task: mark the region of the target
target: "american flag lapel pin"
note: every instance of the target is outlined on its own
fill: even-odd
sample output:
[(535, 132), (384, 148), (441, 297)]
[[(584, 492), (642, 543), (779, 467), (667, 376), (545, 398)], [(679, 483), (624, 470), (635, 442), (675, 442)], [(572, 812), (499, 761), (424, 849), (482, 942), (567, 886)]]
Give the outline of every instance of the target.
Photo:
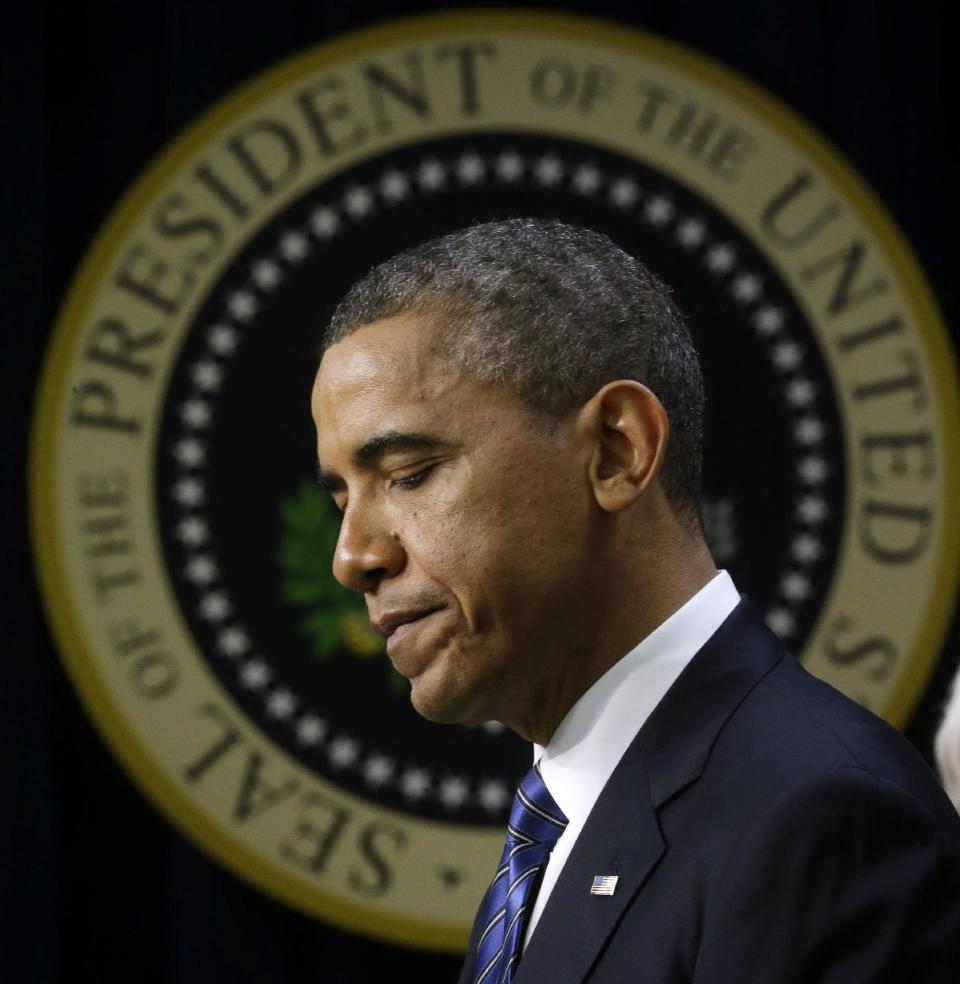
[(590, 895), (601, 896), (612, 896), (616, 888), (619, 876), (615, 875), (595, 875), (590, 890)]

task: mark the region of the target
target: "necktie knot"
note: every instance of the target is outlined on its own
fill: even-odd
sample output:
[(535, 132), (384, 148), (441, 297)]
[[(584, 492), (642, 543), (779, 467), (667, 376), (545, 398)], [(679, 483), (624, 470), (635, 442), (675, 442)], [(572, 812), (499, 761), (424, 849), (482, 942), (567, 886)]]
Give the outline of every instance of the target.
[(547, 788), (536, 764), (520, 784), (511, 810), (505, 846), (492, 883), (482, 906), (480, 920), (482, 926), (473, 963), (473, 984), (510, 984), (513, 971), (521, 955), (526, 925), (541, 871), (550, 853), (566, 826), (567, 820)]

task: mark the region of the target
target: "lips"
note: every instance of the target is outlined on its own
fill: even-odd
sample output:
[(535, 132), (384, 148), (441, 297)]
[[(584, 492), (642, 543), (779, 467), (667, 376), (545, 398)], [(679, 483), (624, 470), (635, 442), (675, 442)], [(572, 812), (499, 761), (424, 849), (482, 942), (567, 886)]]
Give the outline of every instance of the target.
[(377, 631), (386, 637), (386, 652), (396, 668), (405, 676), (410, 677), (416, 675), (415, 664), (410, 661), (417, 649), (416, 645), (408, 651), (403, 659), (403, 665), (398, 664), (400, 650), (405, 643), (408, 636), (416, 634), (420, 626), (424, 625), (434, 613), (439, 612), (440, 608), (431, 608), (415, 611), (399, 612), (381, 616), (373, 623)]
[(377, 633), (388, 640), (401, 627), (415, 622), (440, 609), (434, 608), (415, 610), (401, 610), (385, 613), (370, 621), (372, 626)]

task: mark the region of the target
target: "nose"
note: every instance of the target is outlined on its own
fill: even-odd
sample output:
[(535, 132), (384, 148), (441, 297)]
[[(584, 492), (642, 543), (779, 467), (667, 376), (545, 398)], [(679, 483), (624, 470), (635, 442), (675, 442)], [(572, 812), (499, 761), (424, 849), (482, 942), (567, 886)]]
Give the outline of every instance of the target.
[(399, 540), (373, 516), (348, 506), (343, 518), (334, 556), (332, 569), (335, 579), (345, 587), (360, 592), (374, 591), (381, 581), (398, 573), (403, 567), (405, 556), (403, 548)]

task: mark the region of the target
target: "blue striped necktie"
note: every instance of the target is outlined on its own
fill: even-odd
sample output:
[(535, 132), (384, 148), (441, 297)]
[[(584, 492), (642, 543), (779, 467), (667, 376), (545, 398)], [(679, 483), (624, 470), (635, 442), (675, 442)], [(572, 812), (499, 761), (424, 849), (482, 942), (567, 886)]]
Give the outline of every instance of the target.
[(473, 964), (472, 984), (510, 984), (514, 969), (521, 956), (526, 927), (533, 904), (539, 875), (550, 853), (568, 822), (552, 797), (536, 764), (523, 780), (517, 792), (509, 820), (506, 842), (495, 876), (484, 900), (480, 922), (483, 927), (477, 943)]

